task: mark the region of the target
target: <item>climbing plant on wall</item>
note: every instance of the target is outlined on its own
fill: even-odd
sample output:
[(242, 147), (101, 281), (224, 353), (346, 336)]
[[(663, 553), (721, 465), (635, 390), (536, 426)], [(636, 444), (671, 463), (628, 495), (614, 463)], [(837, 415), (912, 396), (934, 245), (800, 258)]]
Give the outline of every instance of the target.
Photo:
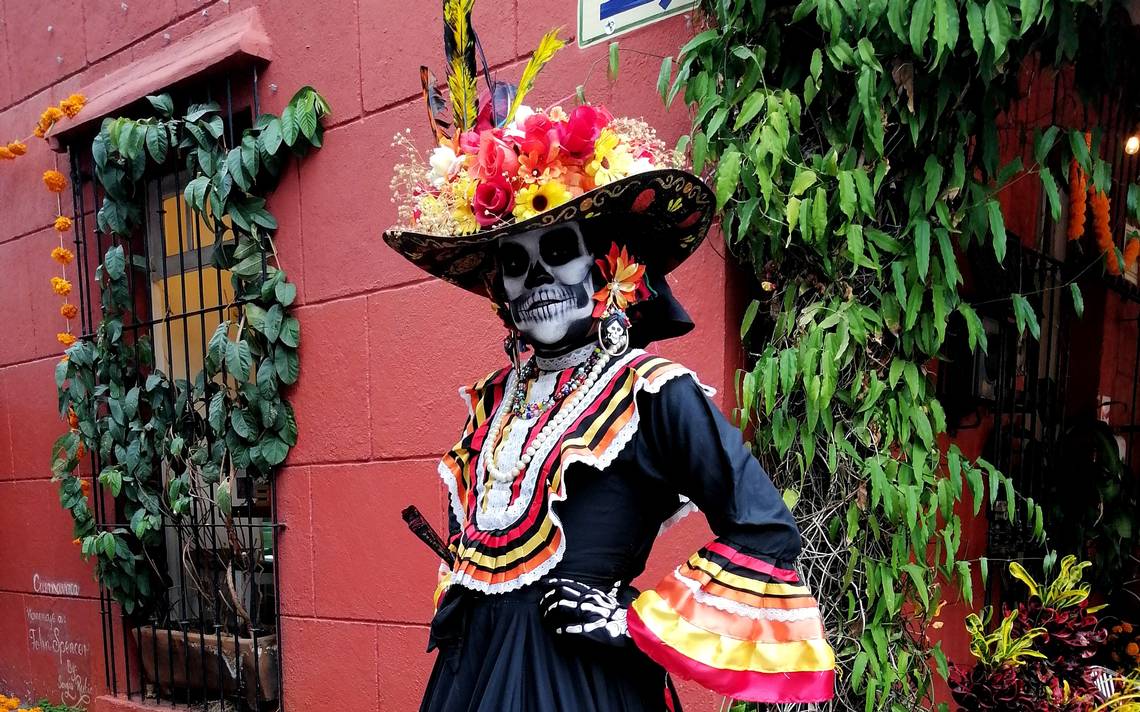
[[(1005, 261), (1008, 237), (997, 193), (1012, 180), (1033, 172), (1040, 178), (1053, 220), (1061, 219), (1060, 184), (1073, 159), (1101, 192), (1111, 190), (1110, 166), (1098, 157), (1098, 135), (1089, 150), (1083, 133), (1051, 127), (1033, 136), (1032, 164), (1000, 162), (996, 118), (1015, 96), (1019, 69), (1031, 58), (1043, 67), (1061, 65), (1108, 45), (1106, 19), (1112, 3), (1069, 0), (826, 0), (735, 2), (706, 0), (702, 5), (707, 25), (662, 66), (658, 88), (667, 102), (680, 95), (696, 109), (689, 145), (697, 171), (711, 170), (728, 246), (756, 274), (757, 291), (740, 328), (754, 360), (740, 381), (739, 402), (742, 419), (755, 426), (757, 452), (782, 488), (802, 527), (806, 548), (801, 564), (825, 611), (840, 665), (838, 697), (830, 709), (903, 710), (931, 704), (932, 668), (947, 675), (946, 656), (928, 637), (943, 602), (959, 595), (972, 602), (976, 573), (985, 581), (987, 561), (964, 558), (959, 504), (969, 492), (973, 512), (1000, 499), (1039, 541), (1044, 537), (1042, 509), (1017, 496), (1010, 480), (988, 461), (969, 461), (956, 446), (939, 447), (947, 422), (926, 368), (942, 351), (952, 317), (964, 321), (971, 352), (988, 346), (980, 316), (959, 294), (966, 249), (983, 250)], [(1038, 337), (1037, 317), (1024, 295), (1014, 295), (1010, 306), (1025, 339)]]
[[(178, 118), (170, 95), (147, 97), (156, 115), (143, 119), (106, 119), (92, 145), (95, 177), (105, 196), (97, 214), (98, 228), (114, 238), (95, 273), (102, 314), (91, 336), (73, 344), (55, 370), (60, 412), (72, 427), (52, 445), (53, 472), (60, 485), (61, 504), (73, 515), (75, 540), (85, 557), (96, 557), (98, 577), (128, 614), (151, 607), (159, 582), (146, 550), (159, 542), (164, 518), (176, 520), (203, 506), (216, 508), (229, 532), (230, 546), (239, 546), (230, 510), (236, 473), (267, 479), (296, 442), (297, 428), (292, 408), (281, 391), (299, 378), (299, 322), (289, 313), (297, 291), (277, 263), (272, 236), (278, 225), (265, 203), (289, 158), (321, 146), (327, 102), (307, 86), (293, 97), (280, 116), (265, 113), (230, 146), (217, 103), (192, 105)], [(190, 379), (173, 379), (156, 366), (152, 341), (144, 332), (132, 338), (131, 323), (146, 320), (137, 314), (131, 276), (135, 271), (146, 284), (146, 260), (126, 249), (143, 225), (146, 185), (154, 176), (183, 166), (192, 177), (184, 188), (185, 203), (219, 235), (213, 265), (230, 273), (235, 298), (207, 344), (204, 369)], [(79, 470), (85, 452), (95, 452), (100, 485), (110, 494), (125, 526), (99, 528)]]

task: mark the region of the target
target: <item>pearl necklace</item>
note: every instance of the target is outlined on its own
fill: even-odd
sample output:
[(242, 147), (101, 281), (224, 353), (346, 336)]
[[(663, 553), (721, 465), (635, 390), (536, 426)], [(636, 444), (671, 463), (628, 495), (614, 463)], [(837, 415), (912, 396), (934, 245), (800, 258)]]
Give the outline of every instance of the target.
[[(489, 447), (488, 451), (490, 455), (485, 464), (491, 479), (495, 482), (506, 484), (512, 482), (525, 471), (539, 448), (546, 444), (549, 440), (560, 435), (562, 427), (566, 425), (575, 404), (583, 394), (589, 392), (600, 376), (609, 358), (606, 354), (601, 354), (594, 362), (580, 385), (562, 399), (562, 405), (558, 413), (549, 419), (525, 450), (510, 471), (504, 471), (495, 464), (495, 452), (501, 440), (506, 420), (506, 414), (514, 410), (520, 392), (517, 388), (510, 403), (504, 403), (497, 413), (490, 429)], [(522, 395), (525, 399), (525, 388)]]

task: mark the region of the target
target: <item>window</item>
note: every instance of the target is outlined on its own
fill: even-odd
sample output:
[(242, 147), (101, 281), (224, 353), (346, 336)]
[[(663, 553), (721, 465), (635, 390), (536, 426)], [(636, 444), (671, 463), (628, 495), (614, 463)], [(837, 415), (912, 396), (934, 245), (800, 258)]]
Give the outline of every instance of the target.
[[(279, 658), (275, 496), (272, 481), (260, 483), (238, 472), (230, 517), (224, 519), (210, 503), (194, 501), (184, 515), (164, 514), (162, 543), (146, 554), (163, 582), (155, 607), (141, 616), (121, 616), (104, 590), (101, 605), (108, 689), (128, 697), (208, 706), (215, 710), (279, 710), (280, 670)], [(131, 322), (124, 325), (124, 339), (151, 341), (156, 367), (175, 381), (197, 379), (202, 371), (208, 340), (223, 319), (236, 323), (239, 310), (229, 272), (213, 266), (214, 250), (233, 238), (224, 223), (216, 229), (189, 210), (182, 192), (190, 177), (182, 169), (149, 178), (144, 230), (126, 240), (99, 233), (93, 215), (102, 199), (93, 178), (90, 135), (68, 137), (73, 183), (76, 251), (80, 264), (78, 289), (83, 329), (89, 333), (99, 319), (99, 302), (92, 270), (115, 239), (137, 267), (130, 286), (136, 308)], [(177, 107), (213, 99), (221, 105), (227, 139), (231, 143), (257, 114), (257, 70), (245, 75), (212, 79), (172, 93)], [(97, 522), (107, 528), (122, 526), (122, 517), (101, 494), (97, 478), (93, 478)], [(115, 113), (129, 116), (135, 104)]]

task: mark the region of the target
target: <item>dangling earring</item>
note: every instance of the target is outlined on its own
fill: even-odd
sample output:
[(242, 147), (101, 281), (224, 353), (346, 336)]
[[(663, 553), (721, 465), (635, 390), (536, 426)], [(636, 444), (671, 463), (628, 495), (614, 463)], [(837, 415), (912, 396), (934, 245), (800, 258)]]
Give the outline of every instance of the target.
[(521, 335), (516, 328), (511, 327), (507, 335), (504, 340), (504, 349), (515, 371), (517, 376), (521, 374), (521, 354), (526, 348)]
[(599, 345), (604, 352), (613, 357), (617, 357), (626, 353), (629, 348), (629, 340), (630, 320), (624, 311), (610, 306), (603, 314), (599, 323), (598, 336)]

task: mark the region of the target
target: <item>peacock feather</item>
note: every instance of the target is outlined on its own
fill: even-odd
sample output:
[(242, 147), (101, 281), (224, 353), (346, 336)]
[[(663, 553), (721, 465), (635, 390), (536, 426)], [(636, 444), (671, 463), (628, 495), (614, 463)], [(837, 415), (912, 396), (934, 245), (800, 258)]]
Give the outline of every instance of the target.
[(475, 0), (443, 0), (444, 44), (447, 63), (447, 81), (451, 96), (456, 130), (462, 132), (474, 127), (478, 113), (475, 37), (471, 27), (471, 15)]
[(555, 53), (566, 45), (565, 41), (558, 38), (559, 27), (547, 33), (542, 39), (525, 67), (508, 114), (506, 119), (507, 123), (512, 120), (524, 97), (533, 87), (535, 80), (544, 65), (552, 59)]

